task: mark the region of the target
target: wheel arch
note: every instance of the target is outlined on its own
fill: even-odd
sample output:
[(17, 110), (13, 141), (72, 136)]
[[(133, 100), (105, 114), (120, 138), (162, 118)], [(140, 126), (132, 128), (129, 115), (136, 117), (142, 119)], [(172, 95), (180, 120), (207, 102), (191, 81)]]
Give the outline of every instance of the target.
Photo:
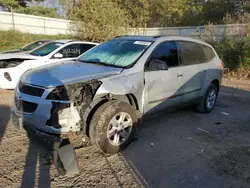
[(83, 117), (83, 121), (85, 122), (84, 130), (83, 130), (88, 137), (89, 135), (89, 130), (91, 119), (92, 119), (94, 114), (100, 106), (101, 106), (105, 103), (112, 100), (117, 100), (123, 102), (125, 102), (129, 104), (139, 113), (139, 107), (138, 102), (135, 96), (136, 95), (134, 95), (130, 93), (123, 95), (115, 95), (110, 93), (110, 94), (107, 95), (93, 101), (92, 102), (89, 106), (89, 108), (85, 110)]
[(215, 84), (218, 89), (219, 92), (220, 88), (220, 81), (218, 79), (215, 79), (211, 82), (212, 84), (213, 82), (214, 86)]

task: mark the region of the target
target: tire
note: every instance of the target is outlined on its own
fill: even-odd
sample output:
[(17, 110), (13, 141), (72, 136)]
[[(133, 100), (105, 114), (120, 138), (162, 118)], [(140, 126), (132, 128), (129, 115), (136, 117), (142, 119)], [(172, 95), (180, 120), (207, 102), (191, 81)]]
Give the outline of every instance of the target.
[(132, 139), (135, 135), (136, 131), (138, 117), (136, 112), (129, 104), (115, 100), (104, 103), (104, 104), (97, 109), (97, 110), (94, 114), (92, 119), (90, 123), (89, 134), (92, 143), (96, 145), (102, 152), (112, 154), (118, 153), (124, 149), (130, 144)]
[[(217, 100), (218, 94), (218, 88), (215, 84), (211, 83), (208, 88), (200, 104), (198, 104), (196, 108), (199, 112), (204, 113), (210, 113), (214, 108)], [(209, 104), (211, 105), (207, 104), (209, 103), (209, 99), (208, 99), (212, 91), (216, 95), (212, 98), (214, 98), (214, 101)]]

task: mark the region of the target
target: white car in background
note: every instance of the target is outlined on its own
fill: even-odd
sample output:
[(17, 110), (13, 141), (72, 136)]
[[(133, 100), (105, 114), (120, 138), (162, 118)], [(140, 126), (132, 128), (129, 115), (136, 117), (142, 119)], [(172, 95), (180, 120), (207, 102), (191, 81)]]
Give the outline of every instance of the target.
[(5, 89), (14, 89), (17, 84), (19, 79), (23, 73), (31, 69), (41, 66), (62, 61), (73, 60), (85, 52), (98, 44), (96, 43), (80, 41), (64, 40), (59, 40), (55, 41), (51, 41), (32, 51), (28, 54), (0, 54), (0, 88)]

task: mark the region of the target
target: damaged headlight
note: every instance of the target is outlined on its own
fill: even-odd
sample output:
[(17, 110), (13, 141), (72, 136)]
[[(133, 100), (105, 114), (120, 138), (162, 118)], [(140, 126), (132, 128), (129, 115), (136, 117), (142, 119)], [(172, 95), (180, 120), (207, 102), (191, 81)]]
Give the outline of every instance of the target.
[(97, 90), (101, 84), (101, 82), (96, 80), (92, 81), (91, 81), (84, 83), (80, 83), (63, 86), (60, 86), (51, 91), (47, 97), (46, 98), (46, 99), (51, 100), (72, 101), (75, 101), (73, 102), (77, 105), (84, 102), (85, 104), (88, 100), (92, 100)]
[(70, 100), (68, 94), (68, 89), (64, 86), (60, 86), (51, 91), (47, 97), (46, 98), (46, 99), (51, 100), (57, 100), (68, 101)]
[[(56, 102), (52, 102), (51, 117), (46, 123), (46, 125), (52, 126), (56, 128), (60, 128), (69, 126), (71, 128), (75, 131), (79, 129), (79, 124), (81, 111), (84, 107), (85, 106), (91, 103), (95, 94), (97, 90), (100, 86), (101, 82), (96, 80), (92, 80), (84, 83), (71, 84), (71, 85), (64, 86), (60, 86), (56, 88), (50, 92), (46, 99), (53, 100), (57, 100)], [(64, 102), (59, 102), (61, 101), (66, 101)]]
[(3, 60), (1, 61), (0, 62), (0, 68), (10, 68), (15, 67), (21, 64), (21, 62), (22, 64), (24, 60)]

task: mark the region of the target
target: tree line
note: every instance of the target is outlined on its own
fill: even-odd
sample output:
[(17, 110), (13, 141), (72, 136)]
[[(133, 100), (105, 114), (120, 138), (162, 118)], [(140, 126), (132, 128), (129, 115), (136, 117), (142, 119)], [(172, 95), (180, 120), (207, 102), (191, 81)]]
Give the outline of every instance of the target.
[[(127, 33), (126, 28), (162, 27), (187, 26), (193, 26), (215, 24), (249, 23), (249, 18), (250, 6), (249, 0), (168, 0), (57, 0), (66, 11), (63, 17), (77, 22), (77, 24), (73, 26), (78, 32), (78, 38), (87, 39), (95, 41), (100, 41), (113, 37), (111, 36)], [(45, 0), (0, 0), (0, 7), (2, 10), (9, 11), (13, 10), (16, 12), (41, 16), (54, 17), (59, 17), (55, 8), (46, 8), (41, 6), (41, 2)], [(32, 6), (28, 6), (30, 2), (33, 2)]]
[[(71, 17), (75, 18), (79, 10), (84, 11), (87, 17), (91, 16), (91, 14), (97, 14), (101, 17), (109, 17), (113, 15), (107, 15), (105, 8), (109, 8), (109, 11), (114, 12), (112, 19), (123, 17), (127, 24), (132, 27), (156, 27), (179, 26), (190, 26), (205, 25), (209, 23), (217, 24), (240, 23), (247, 23), (250, 9), (249, 0), (175, 0), (58, 0), (58, 3), (65, 7), (66, 12), (63, 16), (70, 19)], [(55, 8), (48, 8), (42, 7), (40, 3), (45, 1), (43, 0), (1, 0), (0, 3), (1, 10), (9, 11), (13, 10), (20, 13), (33, 14), (41, 16), (55, 17), (59, 17)], [(33, 6), (28, 6), (29, 2), (33, 2)], [(103, 6), (103, 9), (97, 8)], [(80, 14), (78, 19), (81, 19)], [(119, 11), (115, 13), (114, 11)]]

